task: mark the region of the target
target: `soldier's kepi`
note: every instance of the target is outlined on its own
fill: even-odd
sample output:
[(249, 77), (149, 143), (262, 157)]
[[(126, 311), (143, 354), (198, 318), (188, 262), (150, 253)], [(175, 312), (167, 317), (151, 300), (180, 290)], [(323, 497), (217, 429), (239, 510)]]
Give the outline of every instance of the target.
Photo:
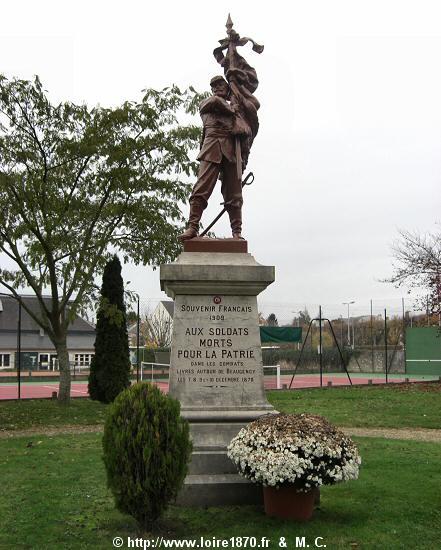
[(247, 164), (250, 150), (259, 126), (257, 114), (260, 104), (253, 94), (258, 85), (256, 72), (237, 52), (237, 46), (242, 46), (249, 42), (253, 43), (253, 50), (261, 54), (264, 48), (248, 38), (242, 38), (232, 29), (233, 23), (228, 15), (227, 26), (227, 38), (220, 40), (220, 46), (215, 49), (213, 54), (224, 70), (225, 79), (222, 75), (214, 76), (210, 82), (211, 90), (213, 95), (201, 103), (200, 112), (203, 123), (202, 147), (197, 158), (200, 162), (198, 178), (190, 197), (190, 212), (187, 231), (180, 235), (180, 240), (190, 240), (198, 235), (200, 219), (219, 177), (225, 207), (229, 215), (233, 238), (242, 239), (242, 174)]

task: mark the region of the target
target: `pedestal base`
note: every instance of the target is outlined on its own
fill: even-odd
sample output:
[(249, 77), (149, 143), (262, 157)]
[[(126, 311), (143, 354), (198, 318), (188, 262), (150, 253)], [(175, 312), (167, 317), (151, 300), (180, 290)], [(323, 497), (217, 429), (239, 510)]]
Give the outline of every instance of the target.
[(184, 486), (175, 503), (180, 506), (197, 507), (201, 506), (263, 505), (262, 486), (250, 483), (242, 477), (237, 474), (217, 475), (188, 475), (185, 481)]
[(184, 486), (178, 497), (177, 504), (187, 506), (211, 506), (249, 504), (263, 505), (263, 495), (261, 486), (254, 484), (237, 474), (236, 465), (227, 457), (227, 446), (232, 439), (246, 423), (210, 422), (197, 423), (191, 422), (190, 427), (191, 435), (194, 446), (189, 469), (189, 473), (186, 478)]
[[(188, 476), (177, 502), (187, 506), (204, 506), (234, 504), (263, 504), (262, 488), (246, 480), (237, 474), (235, 465), (227, 458), (227, 446), (244, 425), (260, 416), (274, 411), (273, 407), (267, 402), (264, 387), (260, 336), (258, 322), (257, 295), (274, 280), (274, 267), (259, 265), (250, 254), (230, 251), (215, 252), (211, 250), (206, 252), (183, 252), (176, 263), (161, 266), (161, 287), (175, 302), (170, 370), (169, 394), (181, 402), (181, 415), (190, 422), (190, 431), (194, 447)], [(219, 246), (239, 245), (243, 247), (246, 241), (226, 239)], [(212, 241), (201, 246), (214, 246)], [(198, 239), (205, 242), (211, 239)]]

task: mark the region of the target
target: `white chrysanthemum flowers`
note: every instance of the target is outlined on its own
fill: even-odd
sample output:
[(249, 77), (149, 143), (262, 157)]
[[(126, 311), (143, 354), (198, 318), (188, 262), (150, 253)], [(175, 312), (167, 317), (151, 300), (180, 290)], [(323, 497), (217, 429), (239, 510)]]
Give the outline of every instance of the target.
[(244, 427), (231, 442), (228, 448), (228, 456), (236, 465), (241, 474), (252, 481), (267, 486), (294, 485), (300, 490), (307, 490), (325, 484), (329, 484), (358, 478), (361, 461), (357, 448), (350, 438), (333, 426), (323, 417), (305, 414), (299, 415), (291, 415), (281, 414), (264, 416)]

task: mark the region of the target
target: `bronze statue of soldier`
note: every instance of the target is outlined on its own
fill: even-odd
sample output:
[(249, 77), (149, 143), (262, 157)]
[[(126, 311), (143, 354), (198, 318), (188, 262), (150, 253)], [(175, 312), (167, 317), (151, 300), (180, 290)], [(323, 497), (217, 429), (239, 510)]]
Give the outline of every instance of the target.
[[(179, 236), (182, 241), (192, 239), (198, 235), (200, 219), (218, 179), (222, 182), (221, 188), (225, 208), (229, 215), (232, 235), (236, 239), (242, 239), (242, 175), (247, 163), (250, 149), (259, 127), (257, 114), (260, 104), (253, 94), (258, 84), (256, 72), (237, 52), (237, 47), (252, 41), (254, 51), (261, 53), (264, 49), (249, 38), (242, 38), (232, 29), (233, 23), (228, 15), (227, 26), (227, 38), (220, 40), (220, 45), (213, 52), (216, 59), (224, 70), (226, 79), (220, 75), (213, 77), (210, 82), (212, 96), (201, 103), (200, 112), (203, 123), (202, 147), (197, 158), (200, 162), (198, 178), (190, 197), (190, 212), (187, 230)], [(227, 56), (223, 55), (223, 50), (227, 50)]]
[(198, 236), (199, 223), (203, 212), (213, 191), (219, 175), (222, 182), (221, 190), (224, 200), (224, 204), (229, 215), (233, 238), (241, 238), (242, 220), (241, 210), (243, 201), (241, 177), (238, 173), (235, 145), (236, 136), (233, 132), (235, 118), (238, 107), (230, 105), (228, 98), (230, 94), (230, 88), (228, 82), (220, 75), (212, 78), (210, 84), (213, 95), (201, 104), (200, 111), (203, 122), (203, 130), (202, 147), (197, 158), (200, 162), (198, 178), (190, 197), (190, 212), (187, 230), (180, 237), (183, 241)]

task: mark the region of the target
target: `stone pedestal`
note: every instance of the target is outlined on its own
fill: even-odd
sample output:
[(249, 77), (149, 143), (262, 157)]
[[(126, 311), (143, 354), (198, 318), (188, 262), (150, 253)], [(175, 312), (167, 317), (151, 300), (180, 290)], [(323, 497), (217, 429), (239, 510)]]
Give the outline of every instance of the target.
[(262, 489), (238, 476), (234, 466), (226, 455), (226, 447), (243, 425), (274, 410), (265, 398), (260, 337), (258, 324), (257, 295), (274, 281), (274, 267), (259, 265), (249, 253), (237, 252), (183, 252), (175, 263), (163, 265), (160, 272), (161, 287), (175, 302), (170, 370), (170, 383), (169, 394), (181, 401), (181, 415), (189, 420), (194, 449), (188, 476), (178, 502), (183, 504), (200, 506), (209, 505), (256, 503), (262, 503)]

